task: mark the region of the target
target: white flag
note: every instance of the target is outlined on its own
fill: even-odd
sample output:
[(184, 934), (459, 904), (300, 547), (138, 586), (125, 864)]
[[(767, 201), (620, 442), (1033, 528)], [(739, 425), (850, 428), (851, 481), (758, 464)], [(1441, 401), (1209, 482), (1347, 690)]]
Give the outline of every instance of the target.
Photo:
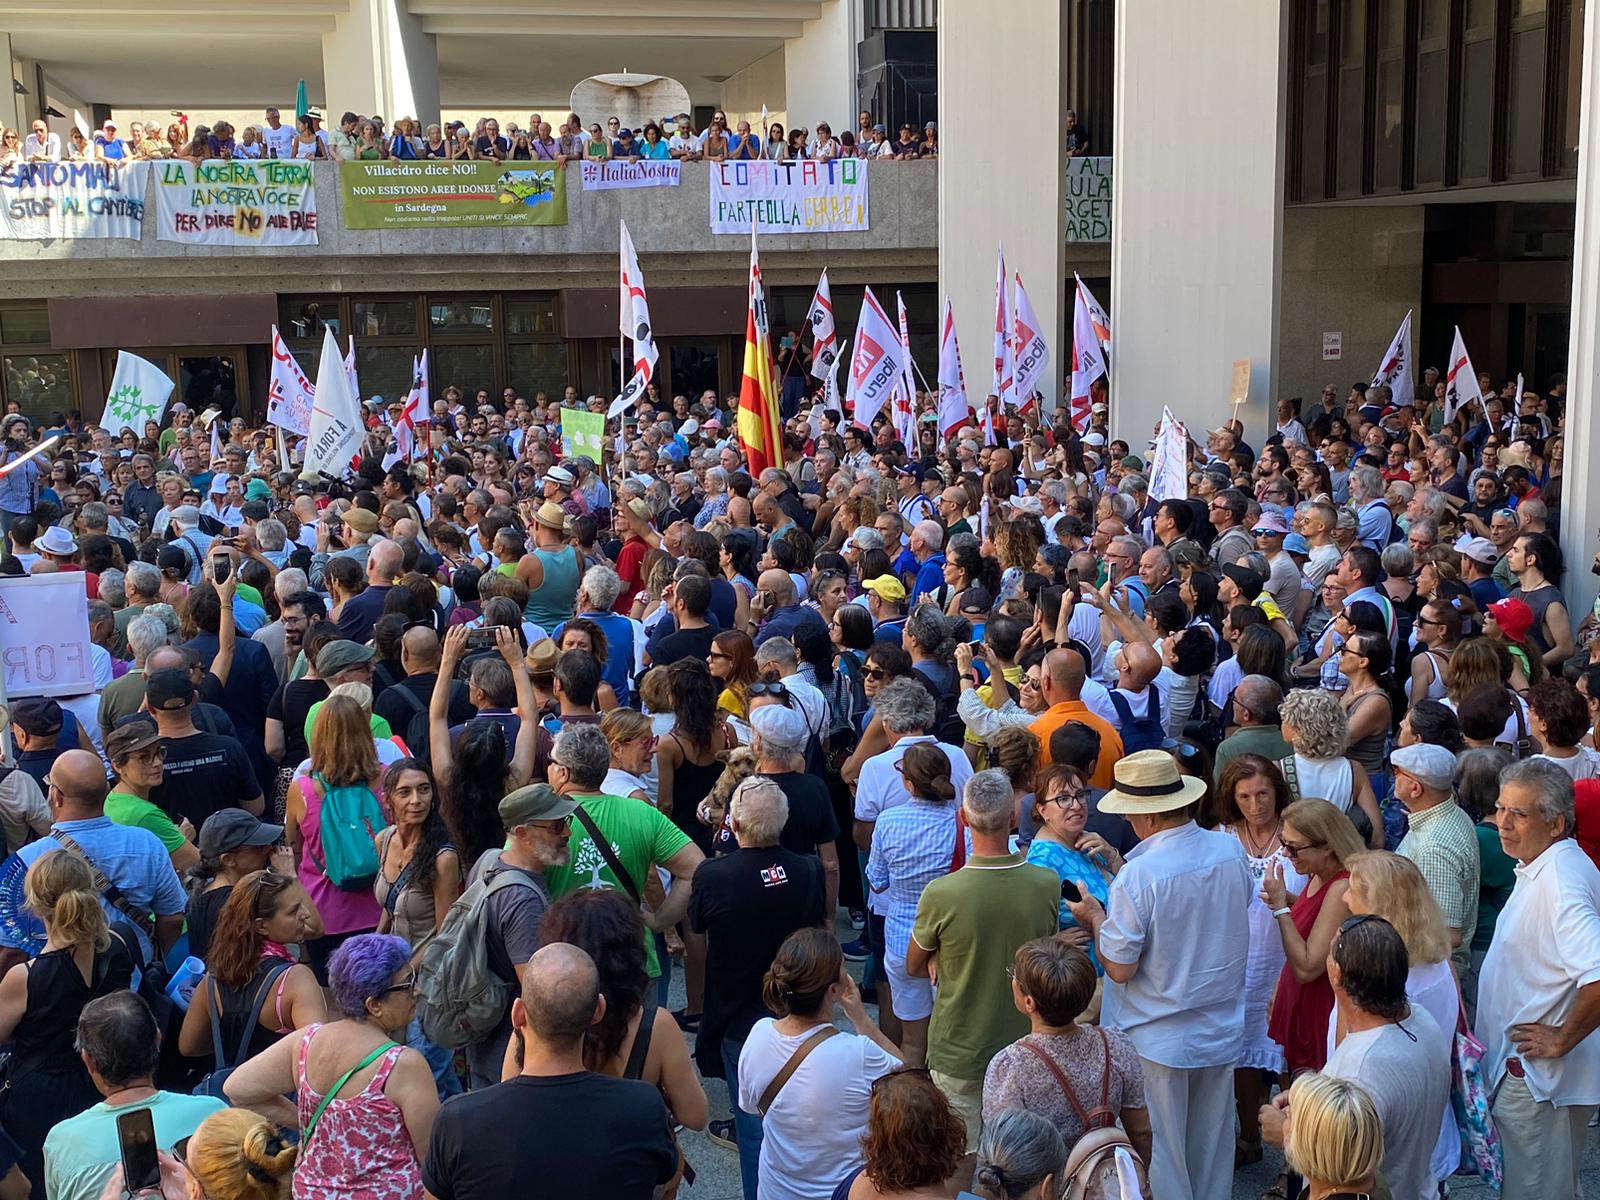
[(1091, 412), (1090, 387), (1100, 377), (1107, 374), (1105, 359), (1085, 298), (1086, 289), (1080, 287), (1076, 290), (1073, 327), (1073, 366), (1071, 378), (1071, 421), (1080, 434), (1088, 430)]
[(898, 331), (868, 287), (864, 292), (854, 341), (846, 399), (852, 410), (856, 422), (867, 429), (900, 383), (902, 351)]
[(812, 376), (826, 381), (832, 374), (839, 352), (836, 327), (827, 272), (824, 267), (806, 319), (813, 335), (814, 343), (810, 372)]
[(359, 450), (364, 432), (359, 399), (331, 330), (326, 328), (315, 387), (315, 398), (306, 453), (306, 468), (336, 478), (343, 478), (349, 470), (351, 459)]
[(1381, 385), (1390, 387), (1393, 394), (1394, 403), (1398, 406), (1413, 405), (1415, 396), (1413, 384), (1411, 354), (1411, 322), (1412, 314), (1409, 310), (1400, 324), (1370, 385), (1376, 387)]
[(143, 438), (145, 423), (154, 419), (159, 425), (175, 383), (159, 368), (145, 359), (124, 351), (119, 352), (101, 424), (115, 435), (127, 428)]
[(849, 343), (847, 339), (835, 364), (825, 380), (821, 408), (827, 411), (833, 411), (842, 415), (843, 411), (843, 406), (838, 384), (838, 368), (843, 365), (842, 354), (843, 350), (848, 348)]
[(1005, 403), (1013, 404), (1014, 351), (1011, 340), (1012, 326), (1008, 299), (1006, 274), (1002, 248), (998, 251), (994, 342), (994, 366), (992, 392)]
[(633, 345), (633, 370), (607, 414), (608, 421), (633, 407), (645, 394), (659, 356), (653, 340), (653, 332), (642, 273), (633, 242), (624, 221), (620, 225), (619, 318), (619, 330)]
[[(361, 391), (358, 380), (354, 340), (353, 333), (349, 339), (349, 349), (344, 361), (344, 368), (351, 394), (355, 399), (359, 411), (361, 399)], [(320, 381), (320, 363), (319, 365), (319, 383)]]
[(210, 423), (210, 460), (213, 465), (220, 461), (223, 455), (223, 444), (220, 434), (221, 414), (216, 412)]
[(1443, 420), (1448, 424), (1461, 409), (1476, 401), (1483, 405), (1483, 400), (1475, 371), (1466, 350), (1461, 332), (1457, 326), (1454, 331), (1454, 338), (1446, 377), (1447, 387)]
[(415, 418), (418, 402), (418, 381), (420, 370), (420, 361), (414, 356), (411, 388), (407, 394), (404, 405), (393, 426), (393, 440), (382, 461), (382, 468), (386, 471), (399, 462), (408, 461), (415, 456), (416, 436), (416, 423)]
[(1013, 403), (1024, 407), (1031, 401), (1039, 383), (1045, 378), (1051, 359), (1050, 351), (1042, 327), (1033, 310), (1019, 273), (1015, 275), (1016, 303), (1013, 344), (1015, 360), (1013, 390)]
[(947, 294), (945, 298), (941, 328), (938, 368), (939, 402), (939, 428), (942, 437), (949, 437), (954, 430), (968, 423), (972, 416), (965, 388), (951, 300)]
[(273, 359), (271, 366), (267, 415), (268, 422), (302, 436), (308, 435), (314, 399), (314, 389), (281, 337), (277, 327), (273, 325), (271, 347)]
[(1188, 437), (1185, 427), (1165, 406), (1152, 457), (1149, 494), (1153, 500), (1188, 499)]
[(916, 393), (913, 378), (907, 316), (902, 296), (897, 291), (897, 313), (902, 357), (900, 386), (896, 394), (894, 423), (900, 439), (911, 455), (916, 453)]
[(1075, 289), (1087, 309), (1105, 358), (1108, 362), (1112, 352), (1112, 336), (1110, 319), (1105, 309), (1099, 303), (1079, 276), (1075, 272)]

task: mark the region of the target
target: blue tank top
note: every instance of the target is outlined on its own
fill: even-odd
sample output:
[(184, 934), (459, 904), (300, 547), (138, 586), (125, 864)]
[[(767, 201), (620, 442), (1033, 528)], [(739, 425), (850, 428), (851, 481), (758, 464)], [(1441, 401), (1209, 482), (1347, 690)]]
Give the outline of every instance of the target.
[(548, 629), (575, 616), (575, 599), (581, 576), (578, 552), (568, 545), (555, 552), (536, 548), (533, 552), (543, 566), (544, 578), (542, 585), (531, 593), (524, 609), (524, 619)]

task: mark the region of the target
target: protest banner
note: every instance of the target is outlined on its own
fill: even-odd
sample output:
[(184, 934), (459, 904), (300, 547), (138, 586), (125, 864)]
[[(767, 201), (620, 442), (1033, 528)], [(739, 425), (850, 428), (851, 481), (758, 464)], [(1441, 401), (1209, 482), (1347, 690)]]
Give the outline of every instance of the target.
[(582, 190), (588, 191), (679, 186), (681, 181), (681, 162), (673, 160), (646, 160), (635, 162), (615, 160), (602, 161), (584, 160), (581, 164)]
[(1174, 415), (1169, 407), (1165, 407), (1152, 456), (1149, 495), (1153, 500), (1188, 499), (1188, 437), (1185, 426)]
[(80, 695), (95, 692), (84, 576), (80, 571), (0, 578), (0, 659), (4, 672), (4, 695), (10, 702), (22, 697)]
[(207, 160), (198, 164), (176, 159), (153, 164), (158, 240), (190, 244), (238, 246), (316, 245), (318, 240), (314, 181), (310, 162), (270, 159)]
[(710, 226), (713, 234), (746, 234), (755, 220), (757, 232), (780, 233), (863, 232), (870, 228), (866, 160), (846, 158), (829, 161), (725, 161), (709, 163)]
[(590, 412), (584, 409), (562, 407), (561, 412), (561, 432), (563, 457), (586, 456), (598, 465), (602, 460), (605, 419), (604, 414)]
[(146, 422), (156, 421), (159, 425), (175, 382), (153, 363), (123, 350), (119, 352), (101, 424), (114, 434), (129, 429), (143, 437)]
[(354, 229), (496, 225), (563, 225), (567, 223), (566, 172), (562, 166), (484, 161), (341, 162), (340, 181), (345, 226)]
[(139, 238), (143, 229), (147, 164), (137, 163), (121, 167), (95, 162), (13, 162), (0, 169), (0, 236), (11, 239), (102, 238)]
[(1067, 161), (1066, 237), (1067, 242), (1109, 242), (1111, 237), (1112, 201), (1112, 157), (1074, 157)]

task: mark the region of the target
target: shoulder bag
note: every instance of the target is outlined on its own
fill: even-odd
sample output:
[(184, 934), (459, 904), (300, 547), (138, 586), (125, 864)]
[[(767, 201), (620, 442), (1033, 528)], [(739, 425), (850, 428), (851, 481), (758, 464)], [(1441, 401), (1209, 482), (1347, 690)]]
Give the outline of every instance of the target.
[(817, 1030), (798, 1047), (763, 1092), (758, 1103), (758, 1115), (765, 1118), (778, 1095), (806, 1058), (823, 1043), (840, 1032), (836, 1026), (828, 1025)]

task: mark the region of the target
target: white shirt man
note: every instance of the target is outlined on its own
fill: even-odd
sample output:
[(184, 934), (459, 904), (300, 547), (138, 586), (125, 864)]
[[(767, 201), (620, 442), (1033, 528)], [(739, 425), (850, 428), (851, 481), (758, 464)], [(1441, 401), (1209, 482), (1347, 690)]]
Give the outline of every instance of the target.
[(265, 123), (261, 130), (262, 137), (270, 156), (282, 159), (292, 158), (295, 131), (290, 125), (282, 124), (278, 108), (267, 108), (265, 112)]
[(23, 156), (29, 162), (47, 161), (53, 162), (61, 160), (61, 141), (59, 135), (48, 131), (44, 121), (35, 121), (32, 130), (24, 142)]

